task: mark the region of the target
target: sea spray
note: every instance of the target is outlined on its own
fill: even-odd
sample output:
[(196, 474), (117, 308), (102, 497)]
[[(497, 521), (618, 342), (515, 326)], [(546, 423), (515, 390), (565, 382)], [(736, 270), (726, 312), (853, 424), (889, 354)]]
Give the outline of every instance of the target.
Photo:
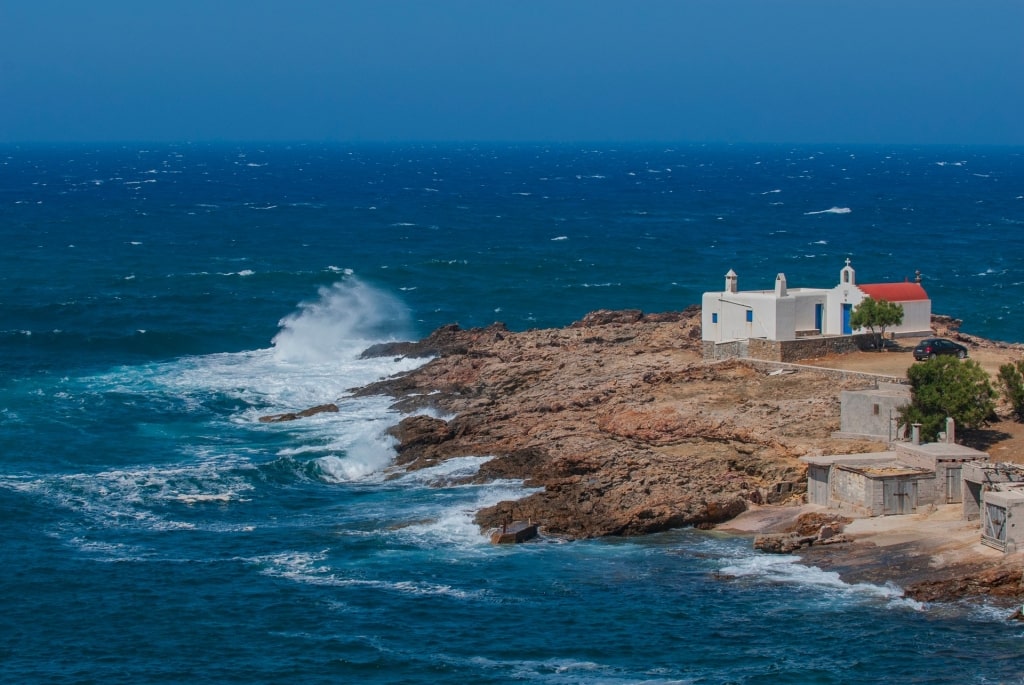
[(280, 320), (281, 331), (272, 339), (275, 357), (282, 362), (319, 362), (354, 357), (374, 342), (410, 337), (410, 318), (408, 309), (395, 297), (369, 286), (353, 276), (329, 286), (319, 288), (319, 300), (301, 303), (298, 311)]

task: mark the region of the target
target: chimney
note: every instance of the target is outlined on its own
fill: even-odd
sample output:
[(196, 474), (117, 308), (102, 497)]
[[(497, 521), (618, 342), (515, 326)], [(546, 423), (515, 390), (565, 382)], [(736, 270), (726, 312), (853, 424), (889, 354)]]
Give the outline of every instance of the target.
[(785, 275), (782, 273), (778, 273), (775, 284), (775, 293), (776, 297), (785, 297), (787, 294), (787, 284)]
[(922, 424), (918, 423), (912, 423), (912, 433), (911, 444), (916, 445), (920, 445), (920, 429)]
[(955, 444), (955, 420), (951, 417), (947, 417), (946, 422), (946, 442), (950, 444)]
[(730, 293), (737, 293), (737, 283), (738, 277), (736, 273), (731, 269), (726, 275), (725, 292)]

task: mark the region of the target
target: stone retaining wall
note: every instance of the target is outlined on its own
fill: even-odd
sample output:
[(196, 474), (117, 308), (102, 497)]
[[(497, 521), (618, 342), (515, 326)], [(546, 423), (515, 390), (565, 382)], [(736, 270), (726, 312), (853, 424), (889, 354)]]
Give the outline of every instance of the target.
[(871, 337), (866, 335), (851, 335), (853, 336), (807, 337), (794, 340), (778, 341), (763, 339), (749, 339), (748, 344), (748, 354), (751, 358), (785, 362), (792, 362), (806, 359), (823, 357), (832, 354), (841, 354), (859, 351)]

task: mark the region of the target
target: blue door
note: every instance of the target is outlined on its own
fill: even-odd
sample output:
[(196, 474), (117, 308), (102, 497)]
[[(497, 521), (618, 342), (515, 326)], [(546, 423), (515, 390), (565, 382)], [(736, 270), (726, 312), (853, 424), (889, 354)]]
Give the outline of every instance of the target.
[(818, 333), (823, 333), (823, 316), (824, 304), (815, 304), (815, 328), (820, 332)]
[(852, 334), (852, 329), (850, 323), (851, 314), (852, 308), (852, 304), (842, 304), (842, 334), (847, 335)]

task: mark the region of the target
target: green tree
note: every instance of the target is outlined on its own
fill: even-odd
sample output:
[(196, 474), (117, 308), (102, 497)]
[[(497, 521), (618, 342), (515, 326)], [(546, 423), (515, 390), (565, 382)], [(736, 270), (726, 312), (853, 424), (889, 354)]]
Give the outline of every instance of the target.
[(884, 300), (876, 300), (868, 296), (855, 306), (851, 314), (850, 323), (851, 327), (855, 329), (868, 328), (875, 337), (876, 347), (880, 352), (883, 348), (882, 343), (886, 329), (890, 326), (899, 325), (903, 322), (904, 312), (902, 305)]
[(1003, 388), (1005, 397), (1012, 406), (1016, 419), (1020, 422), (1024, 421), (1024, 360), (1020, 360), (1015, 363), (1002, 364), (999, 369), (998, 378)]
[(911, 403), (900, 410), (900, 420), (908, 426), (914, 423), (921, 423), (921, 438), (926, 441), (934, 441), (940, 431), (944, 429), (946, 417), (952, 417), (958, 426), (967, 429), (979, 428), (984, 425), (993, 417), (995, 393), (988, 375), (977, 362), (971, 360), (961, 361), (950, 356), (941, 356), (909, 367), (907, 374), (911, 384), (912, 398)]

